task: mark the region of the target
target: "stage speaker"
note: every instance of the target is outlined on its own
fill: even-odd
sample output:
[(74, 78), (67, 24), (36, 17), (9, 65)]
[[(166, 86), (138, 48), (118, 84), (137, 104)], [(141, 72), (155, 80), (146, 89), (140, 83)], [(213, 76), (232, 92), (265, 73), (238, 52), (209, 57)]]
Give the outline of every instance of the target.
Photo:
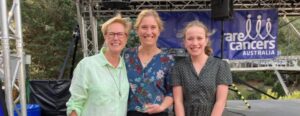
[(233, 12), (233, 0), (211, 0), (211, 11), (212, 19), (217, 20), (222, 20), (227, 19), (231, 17)]
[(119, 10), (120, 9), (127, 9), (129, 7), (130, 1), (131, 0), (102, 0), (103, 7), (111, 9)]

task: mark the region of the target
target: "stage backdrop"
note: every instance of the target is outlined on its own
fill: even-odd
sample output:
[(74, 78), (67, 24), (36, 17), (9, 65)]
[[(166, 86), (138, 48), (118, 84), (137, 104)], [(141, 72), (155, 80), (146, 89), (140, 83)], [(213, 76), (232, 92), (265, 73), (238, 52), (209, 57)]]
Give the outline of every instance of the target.
[[(264, 59), (275, 58), (277, 55), (277, 44), (278, 22), (278, 13), (276, 9), (267, 9), (263, 10), (235, 10), (231, 19), (225, 19), (223, 29), (224, 33), (224, 41), (223, 58), (228, 59)], [(181, 31), (187, 23), (196, 19), (202, 21), (210, 30), (213, 34), (210, 38), (212, 42), (212, 46), (214, 51), (214, 56), (221, 57), (221, 42), (222, 22), (212, 20), (210, 11), (193, 12), (189, 11), (182, 11), (178, 12), (159, 12), (161, 17), (164, 22), (164, 30), (161, 34), (159, 38), (158, 43), (159, 47), (164, 48), (182, 48), (182, 35)]]

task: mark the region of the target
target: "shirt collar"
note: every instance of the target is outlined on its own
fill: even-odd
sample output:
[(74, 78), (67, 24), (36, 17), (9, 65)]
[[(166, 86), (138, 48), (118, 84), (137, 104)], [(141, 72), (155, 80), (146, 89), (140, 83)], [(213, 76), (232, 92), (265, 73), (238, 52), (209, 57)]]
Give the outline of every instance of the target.
[[(113, 67), (112, 64), (109, 63), (104, 54), (107, 50), (107, 48), (106, 47), (102, 47), (100, 51), (100, 55), (101, 65), (104, 66), (108, 66)], [(124, 62), (122, 57), (120, 55), (120, 61), (117, 67), (118, 68), (122, 68), (124, 66)]]
[[(209, 55), (207, 60), (205, 64), (207, 64), (208, 62), (212, 62), (211, 61), (213, 57), (214, 56), (211, 56)], [(192, 64), (192, 60), (190, 54), (188, 57), (188, 62)]]

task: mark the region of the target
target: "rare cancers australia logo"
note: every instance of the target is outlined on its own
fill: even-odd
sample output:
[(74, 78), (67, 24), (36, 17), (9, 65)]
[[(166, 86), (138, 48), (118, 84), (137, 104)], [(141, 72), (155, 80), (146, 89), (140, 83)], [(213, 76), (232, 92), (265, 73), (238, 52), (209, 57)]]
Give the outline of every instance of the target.
[(272, 31), (277, 31), (272, 28), (272, 20), (267, 17), (263, 18), (260, 14), (256, 16), (257, 20), (256, 19), (254, 23), (251, 19), (252, 18), (251, 14), (248, 14), (245, 26), (241, 25), (246, 28), (242, 32), (224, 33), (224, 37), (227, 42), (229, 43), (229, 47), (231, 52), (236, 53), (234, 52), (242, 53), (242, 56), (265, 55), (276, 55), (276, 40), (277, 38), (275, 34), (271, 35)]

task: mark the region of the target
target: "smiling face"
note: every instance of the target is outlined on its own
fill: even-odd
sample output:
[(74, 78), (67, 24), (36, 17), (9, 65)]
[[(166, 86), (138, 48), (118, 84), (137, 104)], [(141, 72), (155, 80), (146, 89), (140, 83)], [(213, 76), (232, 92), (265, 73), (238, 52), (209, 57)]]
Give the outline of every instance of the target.
[(205, 47), (207, 46), (208, 42), (208, 37), (206, 35), (206, 31), (202, 28), (197, 26), (193, 26), (188, 28), (187, 29), (185, 33), (184, 44), (184, 45), (188, 52), (192, 57), (196, 57), (198, 56), (205, 55)]
[(115, 23), (110, 24), (107, 28), (107, 30), (105, 36), (104, 35), (105, 42), (108, 48), (108, 51), (115, 53), (121, 53), (121, 52), (125, 46), (127, 42), (128, 38), (128, 34), (126, 33), (124, 25), (120, 23), (115, 22)]
[(143, 18), (140, 23), (137, 29), (137, 33), (139, 37), (141, 44), (141, 45), (146, 46), (156, 46), (156, 44), (158, 39), (159, 33), (160, 35), (160, 30), (157, 22), (153, 16), (147, 16)]

